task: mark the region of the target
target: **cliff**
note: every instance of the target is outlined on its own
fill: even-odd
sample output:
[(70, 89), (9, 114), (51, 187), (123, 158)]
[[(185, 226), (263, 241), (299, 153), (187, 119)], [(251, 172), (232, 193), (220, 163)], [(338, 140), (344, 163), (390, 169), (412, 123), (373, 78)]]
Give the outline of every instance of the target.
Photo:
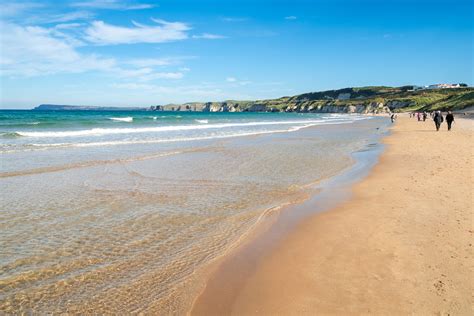
[(179, 104), (158, 105), (147, 108), (137, 108), (82, 106), (42, 104), (35, 108), (35, 110), (80, 110), (133, 111), (137, 110), (166, 111), (193, 111), (216, 112), (288, 112), (339, 113), (381, 113), (411, 111), (454, 110), (462, 110), (474, 106), (474, 88), (470, 87), (439, 89), (417, 89), (413, 86), (391, 87), (379, 86), (375, 87), (347, 88), (341, 89), (307, 93), (294, 96), (288, 96), (275, 99), (248, 101), (229, 100), (221, 102), (194, 102)]
[(413, 111), (452, 110), (460, 110), (474, 105), (474, 88), (467, 87), (452, 89), (432, 89), (414, 90), (414, 86), (392, 87), (380, 87), (349, 88), (308, 93), (285, 98), (251, 101), (242, 101), (228, 100), (223, 102), (189, 103), (178, 105), (166, 105), (161, 107), (162, 110), (220, 112), (296, 112), (335, 113), (379, 113)]

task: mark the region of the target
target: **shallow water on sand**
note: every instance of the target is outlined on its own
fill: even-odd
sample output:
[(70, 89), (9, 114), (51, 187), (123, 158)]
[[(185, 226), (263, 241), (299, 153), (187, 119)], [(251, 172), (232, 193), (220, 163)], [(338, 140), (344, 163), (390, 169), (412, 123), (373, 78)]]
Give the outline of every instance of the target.
[[(149, 121), (143, 123), (132, 114), (126, 114), (127, 120), (104, 120), (104, 126), (97, 120), (91, 123), (65, 121), (60, 127), (38, 128), (19, 124), (12, 119), (8, 128), (4, 128), (1, 157), (0, 260), (0, 312), (74, 312), (115, 313), (144, 312), (179, 313), (187, 308), (194, 289), (191, 280), (194, 271), (225, 251), (256, 223), (265, 210), (308, 195), (306, 185), (334, 175), (352, 164), (350, 154), (377, 141), (387, 123), (387, 119), (355, 116), (289, 115), (268, 115), (213, 116), (185, 117), (186, 123), (177, 120), (163, 125), (151, 126)], [(114, 124), (133, 124), (133, 131), (123, 131), (131, 127), (109, 127)], [(218, 126), (207, 128), (196, 127), (209, 124)]]

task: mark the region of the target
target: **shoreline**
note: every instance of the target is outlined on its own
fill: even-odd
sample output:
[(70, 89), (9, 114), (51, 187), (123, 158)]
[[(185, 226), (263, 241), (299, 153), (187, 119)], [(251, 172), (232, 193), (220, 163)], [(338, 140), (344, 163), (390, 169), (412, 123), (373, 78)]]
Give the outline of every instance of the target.
[[(208, 277), (201, 277), (206, 281), (202, 290), (193, 300), (188, 314), (226, 314), (230, 311), (224, 306), (223, 302), (229, 301), (239, 287), (243, 275), (248, 277), (260, 260), (267, 255), (289, 234), (303, 221), (316, 215), (334, 208), (351, 199), (351, 187), (356, 183), (363, 180), (378, 162), (385, 148), (382, 140), (389, 135), (391, 125), (387, 124), (375, 143), (370, 144), (350, 154), (353, 163), (332, 176), (315, 181), (306, 185), (306, 197), (293, 200), (274, 208), (266, 210), (259, 219), (239, 241), (205, 267), (205, 272), (200, 271)], [(213, 311), (196, 311), (196, 305), (205, 305), (212, 300)], [(222, 287), (226, 287), (224, 297), (220, 296), (218, 303), (212, 298), (214, 292), (221, 291)], [(214, 310), (217, 305), (220, 309)]]
[[(252, 238), (278, 215), (280, 207), (290, 203), (297, 204), (311, 196), (314, 184), (337, 175), (354, 163), (351, 154), (371, 143), (377, 143), (389, 122), (385, 119), (341, 116), (335, 117), (321, 117), (341, 123), (292, 128), (288, 133), (271, 133), (265, 136), (238, 137), (199, 144), (188, 150), (185, 144), (182, 154), (163, 157), (164, 150), (180, 150), (171, 146), (158, 151), (140, 147), (130, 155), (122, 156), (119, 148), (108, 157), (112, 164), (101, 164), (31, 175), (25, 177), (1, 178), (12, 190), (29, 197), (25, 201), (43, 201), (40, 194), (37, 200), (31, 192), (42, 193), (36, 187), (48, 179), (50, 197), (30, 209), (48, 210), (47, 215), (65, 219), (65, 223), (51, 230), (49, 221), (35, 223), (36, 230), (30, 240), (41, 240), (53, 230), (56, 234), (45, 241), (49, 243), (56, 242), (72, 253), (65, 260), (62, 255), (45, 257), (51, 252), (39, 242), (36, 248), (26, 246), (19, 256), (3, 261), (18, 265), (15, 271), (7, 265), (2, 280), (8, 288), (1, 310), (37, 311), (50, 312), (65, 310), (70, 312), (131, 310), (167, 314), (187, 312), (193, 299), (199, 294), (207, 278), (209, 262), (220, 261), (221, 256), (234, 251), (235, 247)], [(101, 150), (78, 150), (77, 158), (85, 157), (91, 162), (103, 157)], [(13, 217), (30, 216), (29, 203), (11, 211)], [(69, 198), (78, 200), (88, 204), (78, 203), (79, 212), (67, 205)], [(24, 231), (26, 226), (10, 229), (11, 234)], [(4, 238), (12, 248), (18, 238)], [(175, 209), (193, 211), (189, 214), (173, 213)], [(27, 151), (24, 158), (36, 157), (35, 153)], [(90, 264), (91, 253), (100, 264)], [(256, 220), (263, 212), (270, 215), (260, 216), (271, 220)], [(43, 273), (47, 269), (55, 274), (50, 276)], [(63, 162), (61, 156), (51, 164)], [(76, 230), (77, 222), (82, 223), (81, 230)], [(37, 252), (36, 258), (27, 254)], [(56, 202), (52, 207), (48, 203), (52, 200)], [(18, 261), (22, 256), (30, 260)], [(53, 156), (49, 152), (42, 157)], [(10, 159), (14, 167), (16, 159)], [(53, 259), (61, 264), (55, 265)]]
[[(183, 279), (178, 291), (181, 298), (179, 302), (181, 312), (189, 315), (193, 309), (195, 304), (216, 274), (220, 274), (223, 266), (227, 267), (227, 261), (237, 261), (240, 267), (232, 266), (232, 273), (237, 270), (241, 273), (248, 273), (252, 267), (253, 263), (261, 259), (261, 251), (266, 253), (274, 247), (277, 241), (282, 238), (301, 221), (317, 212), (321, 212), (341, 203), (350, 197), (349, 187), (359, 179), (363, 178), (377, 162), (383, 149), (382, 139), (390, 133), (389, 117), (385, 115), (379, 115), (386, 118), (387, 122), (379, 122), (371, 139), (375, 142), (369, 143), (347, 155), (352, 162), (335, 173), (302, 185), (284, 202), (263, 210), (254, 223), (252, 223), (238, 239), (230, 243), (224, 251), (220, 253), (204, 264), (198, 267), (190, 276)], [(323, 203), (315, 210), (304, 210), (306, 203), (314, 204), (316, 200)], [(152, 308), (151, 311), (173, 312), (165, 308), (159, 307), (158, 309)], [(310, 130), (317, 130), (323, 127), (318, 125), (304, 128)], [(338, 189), (338, 195), (326, 191), (333, 188)], [(302, 208), (301, 212), (290, 212), (295, 208)], [(158, 306), (167, 306), (169, 302), (163, 303), (159, 302)]]
[[(443, 269), (443, 264), (433, 256), (440, 252), (443, 245), (439, 229), (434, 246), (422, 239), (413, 245), (409, 244), (413, 236), (406, 236), (397, 231), (393, 232), (394, 227), (416, 235), (422, 227), (429, 231), (433, 227), (408, 217), (415, 215), (417, 206), (426, 209), (426, 203), (442, 214), (447, 215), (432, 200), (432, 193), (422, 191), (421, 200), (405, 201), (411, 190), (420, 189), (419, 182), (411, 174), (418, 174), (417, 168), (420, 159), (405, 167), (399, 156), (414, 160), (421, 149), (411, 143), (408, 150), (403, 149), (406, 135), (417, 141), (424, 141), (421, 145), (426, 153), (419, 158), (431, 158), (430, 148), (424, 139), (427, 132), (433, 131), (432, 122), (416, 122), (402, 116), (393, 129), (395, 133), (382, 139), (389, 147), (381, 155), (380, 162), (371, 169), (369, 176), (351, 186), (352, 197), (341, 205), (328, 207), (328, 212), (313, 212), (280, 240), (273, 240), (274, 246), (258, 258), (249, 259), (244, 250), (225, 261), (212, 273), (205, 289), (196, 299), (191, 310), (190, 314), (296, 314), (318, 312), (325, 314), (335, 314), (435, 312), (443, 313), (447, 311), (464, 314), (469, 310), (469, 286), (460, 276), (466, 269), (456, 270), (449, 264)], [(469, 156), (469, 142), (470, 132), (463, 125), (472, 130), (469, 121), (459, 119), (448, 139), (446, 130), (439, 133), (448, 146), (463, 146), (463, 154)], [(465, 183), (460, 187), (466, 200), (453, 200), (460, 217), (452, 224), (466, 226), (472, 218), (469, 207), (470, 186)], [(472, 230), (464, 230), (453, 237), (452, 247), (460, 241), (466, 243), (472, 235)], [(432, 270), (444, 270), (444, 280), (427, 281), (432, 276)], [(434, 191), (458, 194), (443, 186), (444, 182), (435, 181)], [(390, 185), (391, 178), (397, 178), (406, 173), (409, 178), (399, 181), (387, 192), (384, 187)], [(465, 253), (456, 267), (469, 266), (471, 258)], [(472, 250), (471, 245), (464, 244), (457, 247), (458, 252)], [(434, 223), (440, 214), (422, 213)], [(420, 259), (413, 260), (416, 251), (419, 258), (426, 259), (424, 269), (420, 269)], [(420, 245), (431, 247), (429, 260)], [(457, 284), (450, 279), (457, 279), (460, 291), (449, 291)], [(455, 164), (456, 155), (450, 155), (449, 165)], [(470, 168), (473, 159), (462, 162)], [(399, 213), (393, 214), (394, 210), (401, 211), (406, 218), (401, 218)], [(243, 265), (247, 265), (245, 274), (240, 273)], [(446, 295), (457, 304), (447, 303)], [(429, 241), (432, 234), (422, 234)], [(456, 136), (461, 139), (461, 144), (456, 144)], [(400, 238), (408, 243), (400, 246)], [(454, 181), (462, 182), (462, 178), (456, 177)], [(425, 162), (424, 167), (435, 167)], [(379, 237), (372, 242), (373, 234)], [(409, 299), (418, 295), (420, 299)], [(436, 140), (429, 137), (429, 143)], [(427, 268), (436, 265), (437, 269)], [(420, 296), (420, 283), (423, 287)]]

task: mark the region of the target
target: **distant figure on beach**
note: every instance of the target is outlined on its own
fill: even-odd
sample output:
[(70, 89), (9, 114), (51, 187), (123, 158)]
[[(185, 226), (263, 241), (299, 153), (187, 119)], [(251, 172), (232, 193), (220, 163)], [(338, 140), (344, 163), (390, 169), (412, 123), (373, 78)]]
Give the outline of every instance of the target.
[(433, 118), (434, 122), (435, 122), (436, 130), (439, 131), (441, 124), (443, 121), (444, 120), (442, 115), (441, 112), (442, 111), (436, 111), (436, 112)]
[(427, 113), (425, 110), (423, 113), (423, 121), (426, 121), (427, 117)]
[(395, 113), (392, 113), (391, 116), (391, 122), (394, 123), (396, 118), (396, 117)]
[(417, 116), (417, 120), (420, 121), (421, 121), (421, 115), (418, 111)]
[(454, 116), (451, 111), (448, 111), (448, 114), (446, 116), (446, 120), (448, 128), (448, 132), (449, 131), (451, 130), (451, 126), (454, 121)]

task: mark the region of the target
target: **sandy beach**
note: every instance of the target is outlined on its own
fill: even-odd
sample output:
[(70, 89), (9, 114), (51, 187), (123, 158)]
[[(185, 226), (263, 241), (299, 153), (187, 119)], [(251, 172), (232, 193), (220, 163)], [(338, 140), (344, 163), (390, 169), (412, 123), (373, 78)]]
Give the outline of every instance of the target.
[(302, 222), (269, 253), (255, 263), (249, 276), (242, 279), (229, 296), (225, 274), (217, 275), (217, 286), (207, 287), (195, 303), (191, 314), (208, 315), (222, 314), (247, 315), (251, 314), (270, 315), (322, 314), (333, 315), (365, 314), (386, 315), (414, 314), (421, 315), (472, 315), (474, 311), (473, 286), (474, 282), (473, 233), (473, 121), (457, 119), (452, 131), (448, 132), (444, 123), (440, 132), (436, 132), (432, 121), (420, 122), (401, 115), (393, 127), (391, 135), (384, 139), (387, 147), (379, 162), (365, 179), (352, 187), (352, 199), (336, 208), (317, 214)]

